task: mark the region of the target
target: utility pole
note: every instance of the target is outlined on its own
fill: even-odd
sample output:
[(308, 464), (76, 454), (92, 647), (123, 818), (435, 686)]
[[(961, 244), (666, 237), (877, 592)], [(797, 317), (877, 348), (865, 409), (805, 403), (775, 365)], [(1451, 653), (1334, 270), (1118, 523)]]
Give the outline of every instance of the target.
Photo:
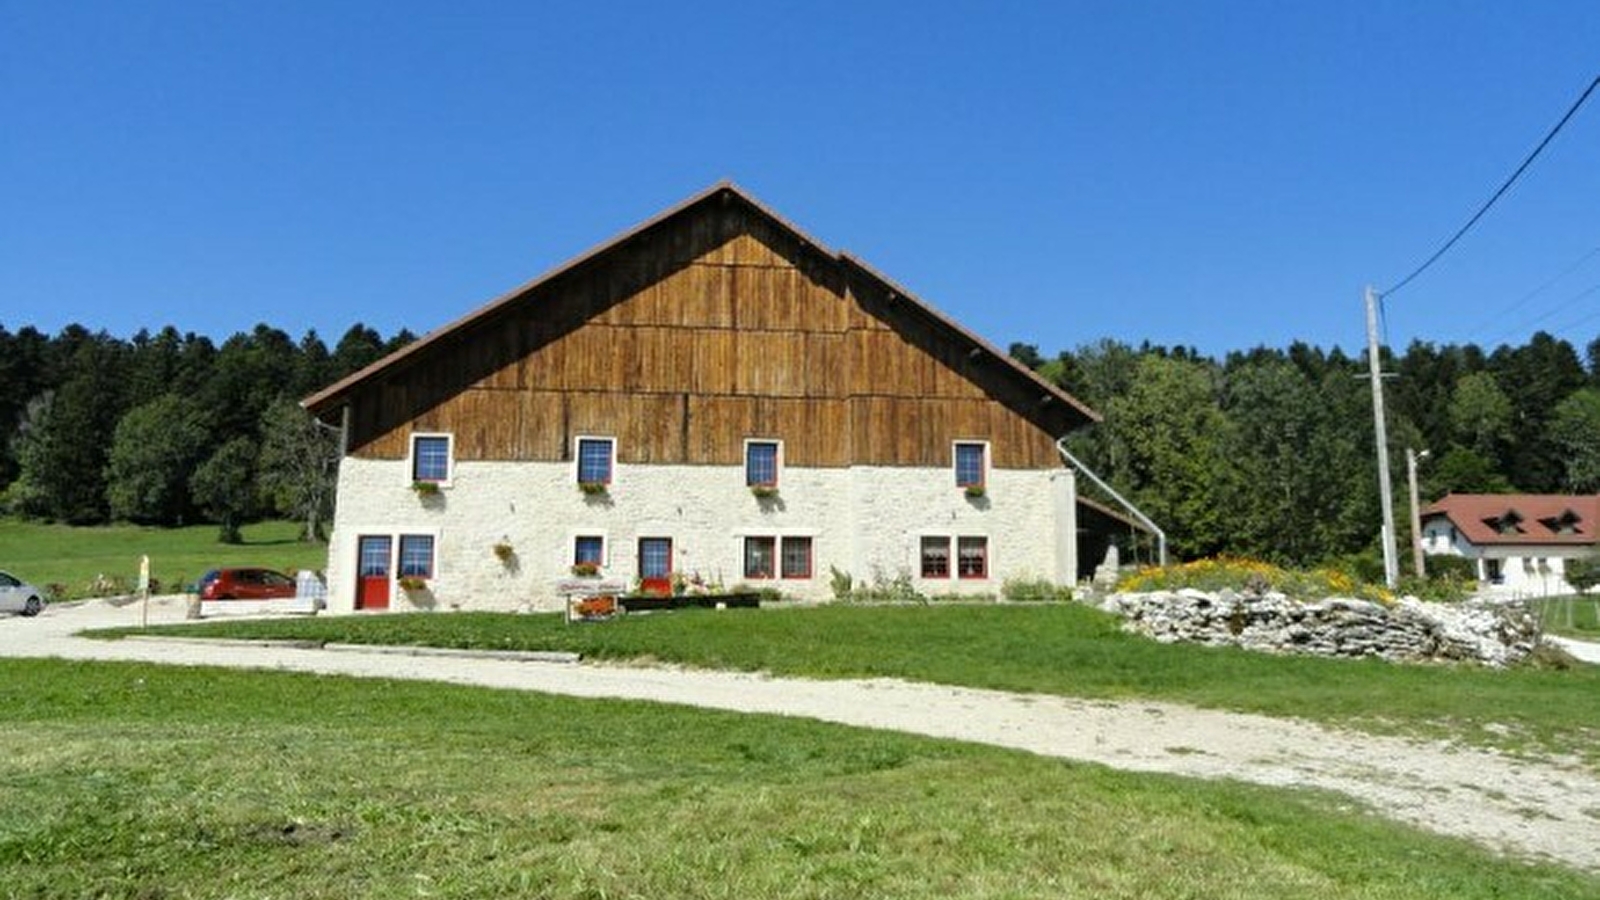
[(1408, 478), (1412, 547), (1415, 575), (1419, 580), (1426, 577), (1420, 530), (1419, 496), (1417, 471), (1419, 461), (1429, 456), (1429, 450), (1417, 452), (1408, 447), (1407, 452)]
[(1392, 490), (1390, 474), (1379, 349), (1379, 339), (1377, 309), (1377, 293), (1369, 285), (1365, 290), (1365, 300), (1368, 340), (1369, 369), (1373, 396), (1376, 447), (1382, 518), (1382, 539), (1386, 586), (1393, 591), (1398, 587), (1398, 564), (1396, 552)]

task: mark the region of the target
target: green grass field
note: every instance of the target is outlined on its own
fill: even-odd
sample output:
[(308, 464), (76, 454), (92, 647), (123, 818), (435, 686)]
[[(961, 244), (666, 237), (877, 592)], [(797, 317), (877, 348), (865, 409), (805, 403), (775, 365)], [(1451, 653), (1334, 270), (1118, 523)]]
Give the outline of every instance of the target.
[(1513, 752), (1574, 755), (1600, 770), (1600, 667), (1497, 670), (1265, 655), (1236, 649), (1162, 644), (1123, 633), (1113, 616), (1075, 604), (879, 607), (835, 606), (721, 612), (693, 611), (628, 617), (607, 623), (566, 625), (558, 615), (418, 614), (204, 623), (171, 627), (181, 633), (239, 637), (289, 637), (338, 642), (577, 651), (592, 659), (631, 659), (812, 677), (890, 677), (994, 689), (1104, 698), (1149, 698), (1351, 726), (1373, 732), (1448, 738)]
[(1542, 625), (1547, 632), (1585, 640), (1600, 641), (1600, 597), (1592, 596), (1565, 596), (1533, 601), (1533, 608), (1539, 616)]
[(42, 587), (57, 583), (65, 587), (65, 599), (94, 595), (91, 585), (99, 576), (117, 580), (124, 591), (137, 586), (141, 555), (150, 556), (152, 577), (170, 591), (193, 582), (208, 569), (233, 565), (259, 565), (292, 573), (300, 569), (323, 570), (326, 566), (326, 544), (298, 542), (299, 524), (290, 522), (264, 522), (244, 527), (242, 544), (228, 545), (217, 542), (218, 530), (214, 524), (167, 530), (124, 525), (88, 528), (0, 519), (0, 568)]
[(0, 659), (0, 896), (38, 898), (351, 898), (396, 896), (604, 898), (1250, 898), (1600, 898), (1600, 879), (1557, 868), (1500, 859), (1474, 847), (1380, 821), (1331, 796), (1128, 773), (989, 748), (797, 720), (430, 684), (123, 664)]

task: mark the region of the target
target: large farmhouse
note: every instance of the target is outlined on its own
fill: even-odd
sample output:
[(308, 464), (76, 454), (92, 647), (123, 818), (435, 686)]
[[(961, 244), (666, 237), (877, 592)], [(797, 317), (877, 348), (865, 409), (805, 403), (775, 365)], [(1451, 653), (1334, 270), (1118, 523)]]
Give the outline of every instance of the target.
[(1008, 577), (1071, 583), (1100, 559), (1107, 527), (1127, 527), (1102, 507), (1081, 501), (1056, 441), (1097, 418), (1092, 411), (848, 254), (831, 251), (731, 184), (721, 183), (303, 401), (315, 415), (342, 428), (344, 448), (328, 571), (331, 610), (431, 607), (477, 609), (560, 608), (558, 584), (580, 570), (647, 587), (698, 582), (773, 586), (794, 597), (827, 598), (835, 569), (861, 580), (907, 576), (924, 593), (994, 593)]

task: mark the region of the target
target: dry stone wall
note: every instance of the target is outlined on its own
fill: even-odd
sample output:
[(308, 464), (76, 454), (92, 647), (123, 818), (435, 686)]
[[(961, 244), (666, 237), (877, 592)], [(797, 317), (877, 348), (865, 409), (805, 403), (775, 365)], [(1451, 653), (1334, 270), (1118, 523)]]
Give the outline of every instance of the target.
[(1533, 651), (1540, 638), (1537, 619), (1521, 604), (1471, 601), (1455, 604), (1427, 603), (1407, 596), (1390, 607), (1360, 599), (1334, 598), (1305, 603), (1274, 592), (1255, 594), (1226, 590), (1214, 593), (1186, 590), (1111, 594), (1098, 605), (1125, 618), (1127, 629), (1163, 642), (1188, 642), (1272, 652), (1339, 657), (1377, 657), (1393, 661), (1471, 661), (1499, 668), (1519, 661)]

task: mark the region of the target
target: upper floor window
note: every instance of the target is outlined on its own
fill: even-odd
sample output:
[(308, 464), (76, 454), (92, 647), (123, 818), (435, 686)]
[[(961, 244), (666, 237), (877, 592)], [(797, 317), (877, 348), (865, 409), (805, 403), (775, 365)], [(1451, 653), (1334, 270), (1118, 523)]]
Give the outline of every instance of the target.
[(451, 440), (449, 435), (427, 434), (417, 434), (412, 436), (412, 456), (411, 473), (413, 482), (443, 483), (450, 480), (451, 458)]
[(747, 440), (745, 446), (746, 485), (753, 487), (775, 487), (778, 481), (779, 459), (779, 442), (770, 440)]
[(963, 488), (980, 488), (985, 485), (987, 445), (981, 442), (955, 442), (954, 447), (954, 469), (956, 486)]
[(608, 484), (612, 481), (615, 453), (615, 441), (611, 438), (598, 438), (580, 437), (577, 441), (577, 481), (582, 484)]

